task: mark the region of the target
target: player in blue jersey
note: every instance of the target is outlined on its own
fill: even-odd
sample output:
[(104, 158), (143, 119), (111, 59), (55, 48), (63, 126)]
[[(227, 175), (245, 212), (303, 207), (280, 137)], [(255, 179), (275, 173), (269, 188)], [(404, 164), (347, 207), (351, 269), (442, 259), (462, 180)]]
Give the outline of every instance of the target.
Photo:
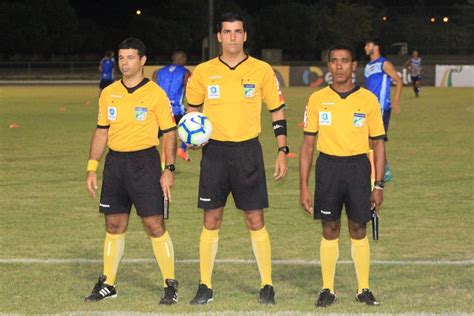
[[(380, 41), (376, 39), (366, 41), (365, 50), (370, 59), (369, 63), (366, 65), (364, 74), (365, 78), (365, 87), (376, 95), (379, 101), (381, 108), (383, 121), (385, 129), (385, 141), (388, 141), (387, 136), (392, 107), (395, 113), (400, 113), (400, 106), (399, 102), (403, 86), (403, 82), (401, 78), (397, 73), (392, 63), (384, 57), (382, 47)], [(384, 181), (390, 181), (392, 178), (392, 174), (387, 159), (385, 159), (386, 163), (385, 170)], [(392, 102), (390, 95), (390, 89), (392, 80), (395, 81), (396, 89)]]
[(421, 74), (422, 70), (421, 61), (422, 61), (417, 50), (412, 51), (412, 57), (408, 60), (406, 62), (404, 66), (404, 67), (408, 69), (410, 73), (413, 89), (416, 97), (420, 97), (419, 96), (421, 84)]
[[(186, 64), (187, 58), (186, 53), (180, 50), (173, 51), (172, 59), (172, 63), (159, 70), (156, 75), (156, 82), (166, 93), (170, 101), (175, 119), (177, 124), (186, 111), (183, 102), (184, 95), (187, 82), (190, 76), (190, 72), (183, 66)], [(186, 144), (182, 142), (177, 154), (179, 156), (186, 161), (191, 161), (187, 153), (187, 149)]]
[(113, 75), (113, 73), (115, 65), (114, 52), (110, 49), (105, 55), (100, 62), (99, 69), (99, 71), (101, 75), (100, 84), (99, 86), (101, 91), (106, 87), (114, 82)]

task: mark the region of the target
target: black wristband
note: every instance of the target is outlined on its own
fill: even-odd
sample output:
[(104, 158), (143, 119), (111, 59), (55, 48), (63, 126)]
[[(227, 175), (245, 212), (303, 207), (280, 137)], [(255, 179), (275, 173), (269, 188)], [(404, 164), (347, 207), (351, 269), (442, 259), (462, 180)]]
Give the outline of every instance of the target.
[(275, 135), (275, 137), (282, 135), (287, 136), (287, 121), (285, 120), (280, 120), (272, 122), (273, 128)]

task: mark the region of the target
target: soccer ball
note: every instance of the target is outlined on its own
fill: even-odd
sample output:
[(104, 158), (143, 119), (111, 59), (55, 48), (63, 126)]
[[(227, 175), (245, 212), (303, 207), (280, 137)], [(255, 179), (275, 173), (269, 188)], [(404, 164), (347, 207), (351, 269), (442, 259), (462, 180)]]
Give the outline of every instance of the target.
[(178, 134), (180, 138), (184, 143), (192, 145), (199, 146), (205, 143), (209, 140), (212, 130), (212, 125), (209, 119), (203, 114), (199, 112), (190, 112), (182, 117), (178, 124)]

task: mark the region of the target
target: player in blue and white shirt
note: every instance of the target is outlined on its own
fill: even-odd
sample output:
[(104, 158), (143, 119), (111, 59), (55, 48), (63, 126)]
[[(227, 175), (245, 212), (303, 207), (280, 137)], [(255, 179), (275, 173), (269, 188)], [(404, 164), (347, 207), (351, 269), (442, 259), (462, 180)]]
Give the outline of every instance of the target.
[(418, 97), (419, 95), (421, 83), (421, 74), (422, 68), (421, 63), (421, 59), (417, 50), (412, 51), (412, 57), (406, 62), (404, 66), (409, 70), (413, 87), (414, 93), (415, 91), (415, 96)]
[[(191, 73), (183, 66), (186, 64), (187, 58), (186, 53), (179, 50), (173, 51), (172, 59), (172, 63), (159, 70), (156, 75), (156, 82), (166, 93), (170, 101), (173, 113), (177, 124), (186, 112), (183, 102), (186, 85)], [(177, 153), (183, 160), (190, 161), (190, 159), (187, 153), (187, 149), (186, 144), (182, 142), (180, 147)]]
[(114, 52), (112, 51), (108, 51), (102, 59), (101, 59), (99, 67), (99, 71), (101, 75), (100, 84), (99, 86), (101, 91), (106, 87), (114, 82), (113, 76), (113, 72), (115, 65)]
[[(385, 129), (385, 141), (388, 141), (387, 135), (392, 107), (395, 113), (400, 113), (400, 106), (399, 102), (403, 86), (403, 82), (401, 78), (397, 73), (392, 63), (382, 56), (382, 47), (379, 40), (366, 40), (365, 51), (370, 58), (370, 62), (366, 65), (364, 74), (365, 78), (365, 87), (376, 95), (379, 101), (381, 108), (383, 121)], [(391, 181), (392, 177), (391, 171), (387, 159), (385, 159), (386, 163), (384, 181)], [(390, 90), (392, 79), (396, 84), (396, 92), (391, 103)]]

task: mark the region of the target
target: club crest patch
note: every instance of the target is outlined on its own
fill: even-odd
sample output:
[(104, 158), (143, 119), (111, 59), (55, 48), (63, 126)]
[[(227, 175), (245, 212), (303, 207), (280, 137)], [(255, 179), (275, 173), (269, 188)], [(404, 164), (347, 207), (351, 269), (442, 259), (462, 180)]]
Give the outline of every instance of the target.
[(108, 120), (113, 121), (115, 121), (117, 118), (117, 109), (116, 107), (108, 106), (107, 112), (107, 116)]
[(243, 85), (244, 89), (244, 97), (247, 98), (251, 98), (255, 96), (255, 84), (245, 84)]
[(135, 119), (138, 121), (142, 121), (146, 120), (147, 116), (147, 108), (145, 107), (135, 107)]
[(331, 112), (319, 112), (319, 125), (322, 126), (330, 126), (331, 124)]
[(209, 85), (208, 88), (208, 99), (216, 99), (220, 98), (220, 89), (219, 85)]
[(354, 113), (353, 121), (353, 125), (356, 127), (363, 127), (365, 122), (366, 115), (362, 113)]

